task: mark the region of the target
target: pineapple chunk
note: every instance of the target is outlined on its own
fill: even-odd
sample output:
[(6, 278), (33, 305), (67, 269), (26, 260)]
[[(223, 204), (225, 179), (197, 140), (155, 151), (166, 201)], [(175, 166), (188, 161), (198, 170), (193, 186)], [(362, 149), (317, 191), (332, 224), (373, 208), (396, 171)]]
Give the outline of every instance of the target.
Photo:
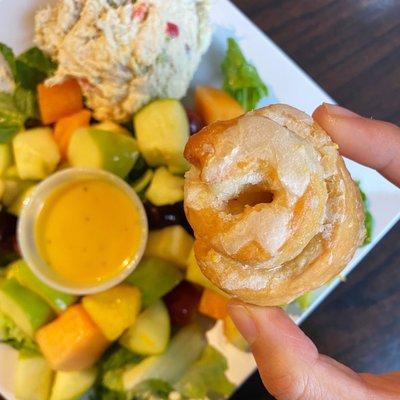
[(83, 306), (94, 322), (95, 322), (108, 340), (112, 341), (116, 339), (129, 327), (134, 323), (141, 307), (141, 299), (139, 290), (135, 287), (128, 284), (121, 284), (117, 286), (100, 293), (85, 296), (82, 301)]

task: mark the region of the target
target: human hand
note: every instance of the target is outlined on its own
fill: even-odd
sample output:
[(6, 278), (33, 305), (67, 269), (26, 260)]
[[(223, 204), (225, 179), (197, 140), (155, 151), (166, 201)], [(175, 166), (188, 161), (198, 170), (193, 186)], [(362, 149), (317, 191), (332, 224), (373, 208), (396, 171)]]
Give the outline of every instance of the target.
[[(236, 325), (250, 344), (265, 386), (278, 400), (395, 400), (400, 398), (400, 371), (384, 375), (358, 374), (342, 364), (329, 357), (319, 354), (315, 345), (286, 314), (282, 309), (275, 307), (257, 307), (233, 301), (229, 306), (230, 313)], [(328, 133), (339, 146), (340, 153), (345, 156), (377, 170), (388, 179), (400, 187), (400, 128), (388, 123), (364, 118), (341, 107), (324, 104), (315, 110), (313, 117)]]

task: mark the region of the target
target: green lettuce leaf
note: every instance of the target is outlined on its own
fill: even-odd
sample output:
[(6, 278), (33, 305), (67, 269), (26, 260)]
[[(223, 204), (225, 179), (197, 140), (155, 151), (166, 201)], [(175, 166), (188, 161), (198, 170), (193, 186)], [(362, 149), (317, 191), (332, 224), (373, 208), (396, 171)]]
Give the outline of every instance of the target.
[(12, 320), (2, 313), (0, 311), (0, 342), (7, 344), (19, 351), (23, 351), (27, 352), (31, 354), (33, 353), (37, 354), (39, 351), (37, 344), (20, 329)]
[(17, 80), (17, 70), (15, 58), (13, 51), (13, 50), (6, 45), (2, 43), (0, 43), (0, 53), (4, 58), (8, 65), (13, 76), (14, 80)]
[(53, 74), (56, 68), (56, 64), (39, 49), (34, 47), (29, 49), (20, 55), (15, 59), (17, 74), (16, 84), (17, 83), (21, 84), (24, 88), (35, 91), (38, 84), (42, 82), (48, 77)]
[(224, 77), (223, 89), (240, 103), (246, 111), (249, 111), (255, 109), (258, 103), (263, 97), (267, 95), (268, 91), (267, 87), (261, 79), (255, 67), (246, 60), (238, 44), (233, 38), (229, 38), (227, 52), (221, 66)]
[(308, 309), (312, 302), (312, 292), (306, 292), (295, 300), (296, 304), (298, 305), (301, 310), (302, 311), (306, 311), (304, 310)]
[(369, 244), (371, 241), (374, 222), (374, 220), (369, 208), (369, 201), (364, 191), (361, 189), (360, 182), (357, 182), (358, 188), (359, 188), (364, 207), (365, 221), (364, 221), (366, 232), (366, 234), (363, 245)]
[(23, 129), (25, 122), (29, 119), (38, 119), (37, 97), (36, 90), (37, 85), (55, 72), (56, 64), (39, 49), (35, 47), (28, 50), (16, 57), (11, 49), (4, 44), (0, 43), (0, 52), (7, 62), (14, 78), (15, 84), (15, 88), (13, 93), (0, 93), (0, 143), (5, 143), (9, 141), (14, 134)]
[(27, 117), (20, 111), (15, 103), (13, 95), (9, 93), (0, 92), (0, 143), (5, 143), (9, 141), (13, 134), (23, 129), (24, 127), (24, 123)]
[(123, 390), (122, 375), (126, 366), (136, 364), (142, 360), (142, 357), (138, 356), (127, 349), (118, 345), (115, 345), (103, 356), (101, 366), (100, 372), (101, 380), (101, 385), (106, 388), (117, 392)]
[(227, 378), (225, 374), (227, 367), (227, 362), (224, 356), (211, 346), (207, 345), (205, 348), (201, 356), (189, 369), (176, 386), (175, 389), (184, 396), (190, 398), (203, 398), (212, 394), (224, 396), (229, 396), (233, 391), (235, 387)]

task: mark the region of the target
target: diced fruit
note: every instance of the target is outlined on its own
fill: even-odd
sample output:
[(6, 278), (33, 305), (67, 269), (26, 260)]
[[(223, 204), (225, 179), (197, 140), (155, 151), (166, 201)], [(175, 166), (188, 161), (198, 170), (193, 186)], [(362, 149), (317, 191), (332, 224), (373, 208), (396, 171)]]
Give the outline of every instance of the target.
[(134, 119), (135, 132), (140, 150), (149, 165), (154, 166), (166, 165), (172, 173), (184, 173), (188, 168), (188, 164), (183, 156), (183, 151), (189, 136), (189, 125), (187, 116), (185, 110), (182, 105), (178, 100), (170, 99), (160, 99), (152, 102), (135, 114)]
[(142, 296), (142, 306), (147, 307), (153, 304), (177, 285), (182, 279), (182, 274), (174, 264), (157, 258), (152, 258), (148, 257), (141, 260), (139, 264), (129, 277), (125, 281), (139, 288)]
[(224, 91), (208, 86), (197, 86), (195, 92), (195, 109), (205, 123), (208, 125), (217, 121), (233, 119), (245, 113), (241, 105)]
[(203, 287), (208, 288), (219, 294), (223, 296), (226, 294), (211, 282), (202, 272), (196, 260), (193, 247), (188, 257), (186, 275), (186, 279), (191, 282), (199, 285)]
[(18, 173), (17, 167), (15, 164), (11, 164), (13, 165), (8, 166), (3, 173), (2, 177), (5, 179), (20, 179)]
[(50, 287), (40, 280), (31, 270), (24, 260), (18, 260), (9, 266), (13, 277), (15, 277), (20, 284), (38, 295), (49, 304), (55, 312), (59, 314), (67, 309), (72, 304), (77, 301), (77, 297), (69, 294), (63, 293)]
[(62, 118), (80, 111), (83, 107), (83, 101), (81, 89), (77, 81), (73, 79), (71, 79), (52, 86), (48, 86), (44, 84), (40, 84), (37, 89), (39, 106), (42, 122), (46, 125), (56, 122)]
[(0, 144), (0, 176), (3, 176), (8, 167), (12, 164), (12, 156), (10, 147), (8, 143), (2, 143), (4, 144)]
[(123, 382), (124, 390), (129, 391), (142, 382), (151, 379), (155, 379), (162, 380), (172, 385), (180, 379), (188, 368), (200, 355), (206, 344), (205, 338), (202, 332), (198, 326), (194, 324), (181, 329), (172, 339), (165, 353), (158, 356), (153, 356), (146, 358), (138, 364), (126, 370), (123, 375)]
[(17, 167), (14, 163), (13, 165), (10, 165), (5, 171), (3, 175), (5, 179), (19, 179), (19, 177)]
[(59, 147), (60, 153), (62, 158), (65, 159), (67, 154), (68, 146), (71, 138), (74, 132), (78, 129), (82, 127), (88, 126), (91, 118), (91, 112), (85, 109), (76, 113), (62, 118), (58, 120), (55, 126), (54, 133), (54, 137)]
[(46, 325), (39, 330), (36, 335), (37, 342), (43, 354), (50, 364), (52, 368), (56, 370), (67, 371), (84, 370), (94, 365), (108, 346), (109, 342), (95, 323), (91, 319), (81, 304), (77, 304), (70, 307), (54, 321)]
[(201, 291), (189, 282), (183, 281), (164, 297), (170, 316), (172, 324), (182, 326), (186, 325), (192, 322), (197, 313), (199, 303), (201, 295)]
[(68, 372), (58, 371), (55, 376), (53, 386), (51, 392), (50, 400), (73, 400), (81, 398), (93, 385), (95, 382), (97, 374), (97, 369), (93, 367), (82, 371), (76, 371)]
[(21, 212), (23, 207), (27, 204), (29, 198), (36, 187), (38, 185), (31, 185), (20, 194), (17, 197), (10, 205), (7, 210), (12, 214), (16, 216), (19, 216)]
[(170, 226), (176, 225), (180, 225), (185, 228), (186, 232), (192, 232), (191, 228), (184, 213), (183, 202), (176, 203), (172, 205), (158, 206), (154, 205), (147, 200), (144, 204), (150, 230), (161, 229)]
[(205, 288), (201, 297), (199, 308), (199, 312), (209, 317), (216, 319), (224, 319), (228, 314), (227, 306), (230, 298), (221, 295), (208, 288)]
[(128, 136), (132, 136), (131, 132), (127, 129), (116, 123), (112, 121), (103, 121), (103, 122), (96, 124), (92, 125), (93, 128), (106, 131), (124, 135)]
[(155, 172), (153, 178), (149, 187), (146, 192), (146, 198), (153, 204), (157, 206), (170, 205), (183, 201), (184, 194), (183, 191), (184, 179), (181, 177), (172, 175), (165, 167), (159, 167)]
[(234, 323), (230, 316), (226, 316), (223, 321), (223, 327), (224, 333), (228, 341), (233, 345), (240, 350), (244, 351), (248, 351), (249, 349), (249, 345), (248, 343), (241, 334), (234, 324)]
[(127, 348), (135, 353), (145, 355), (156, 355), (164, 352), (168, 344), (170, 333), (170, 322), (167, 309), (161, 299), (143, 311), (138, 317), (134, 325), (133, 325), (124, 333), (120, 339), (120, 343)]
[(121, 177), (126, 177), (138, 158), (139, 154), (136, 141), (131, 137), (116, 134), (112, 132), (100, 130), (92, 128), (79, 128), (72, 136), (68, 150), (68, 159), (72, 166), (98, 168), (107, 170)]
[(188, 256), (193, 245), (194, 238), (186, 232), (184, 228), (178, 225), (175, 225), (158, 230), (150, 231), (149, 234), (147, 246), (144, 254), (150, 257), (157, 257), (174, 263), (185, 269)]
[(20, 195), (27, 189), (35, 183), (32, 181), (26, 181), (18, 179), (4, 179), (4, 186), (5, 186), (2, 200), (3, 206), (10, 207), (11, 205), (17, 198)]
[(141, 193), (148, 187), (152, 180), (154, 174), (153, 170), (149, 169), (143, 174), (143, 175), (131, 184), (131, 185), (135, 192), (139, 194)]
[(188, 118), (189, 123), (190, 135), (194, 134), (200, 131), (204, 126), (204, 124), (198, 114), (191, 110), (187, 109), (186, 110), (186, 111)]
[(15, 397), (19, 400), (48, 400), (50, 392), (53, 376), (53, 372), (47, 362), (42, 356), (36, 355), (25, 355), (20, 352), (16, 368), (15, 385)]
[(60, 155), (58, 147), (55, 141), (50, 128), (37, 128), (18, 133), (13, 139), (13, 145), (14, 155), (19, 177), (22, 179), (28, 179), (39, 180), (45, 178), (55, 170), (60, 160)]
[(20, 329), (29, 336), (33, 337), (35, 331), (51, 319), (53, 315), (51, 308), (37, 295), (19, 284), (16, 279), (8, 279), (0, 284), (0, 311), (10, 318)]
[(140, 310), (141, 302), (140, 293), (138, 289), (128, 284), (121, 284), (119, 285), (100, 293), (85, 296), (82, 301), (83, 306), (92, 319), (98, 326), (108, 340), (112, 341), (116, 339), (129, 327), (134, 323)]

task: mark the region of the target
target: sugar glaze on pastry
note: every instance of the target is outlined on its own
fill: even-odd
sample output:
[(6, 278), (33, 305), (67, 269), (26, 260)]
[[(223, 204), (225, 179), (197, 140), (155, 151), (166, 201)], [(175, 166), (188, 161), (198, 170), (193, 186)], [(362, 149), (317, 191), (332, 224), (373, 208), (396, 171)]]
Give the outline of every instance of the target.
[(288, 303), (305, 292), (319, 287), (340, 273), (352, 257), (365, 236), (363, 207), (359, 191), (349, 174), (335, 144), (321, 127), (314, 122), (307, 114), (286, 105), (273, 105), (246, 114), (236, 119), (212, 124), (190, 138), (185, 150), (185, 156), (192, 166), (185, 176), (185, 211), (196, 237), (195, 254), (201, 270), (216, 285), (233, 296), (247, 302), (260, 305), (279, 305)]

